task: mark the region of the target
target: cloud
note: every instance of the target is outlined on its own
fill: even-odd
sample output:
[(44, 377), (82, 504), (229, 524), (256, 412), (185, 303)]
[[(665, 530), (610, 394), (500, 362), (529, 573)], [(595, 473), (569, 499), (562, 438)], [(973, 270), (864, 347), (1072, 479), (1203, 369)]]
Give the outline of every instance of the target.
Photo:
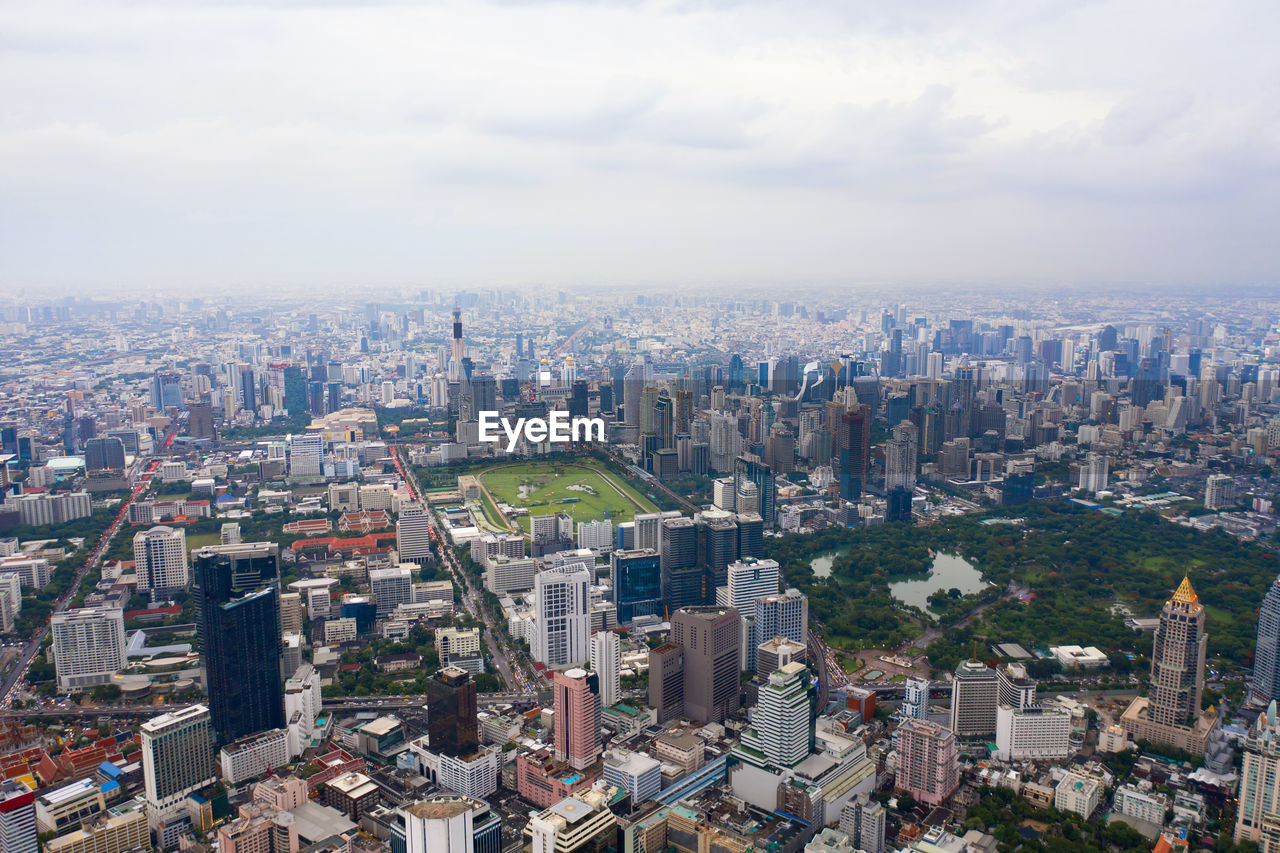
[(615, 280), (621, 270), (634, 282), (765, 280), (1013, 281), (1047, 277), (1088, 282), (1273, 281), (1280, 251), (1262, 226), (1280, 212), (1280, 88), (1280, 62), (1265, 36), (1280, 24), (1280, 6), (1238, 0), (1197, 8), (1093, 2), (897, 4), (755, 0), (338, 2), (64, 2), (9, 5), (0, 21), (0, 281), (79, 287), (134, 280), (161, 286), (229, 281), (414, 281), (425, 275), (472, 283)]

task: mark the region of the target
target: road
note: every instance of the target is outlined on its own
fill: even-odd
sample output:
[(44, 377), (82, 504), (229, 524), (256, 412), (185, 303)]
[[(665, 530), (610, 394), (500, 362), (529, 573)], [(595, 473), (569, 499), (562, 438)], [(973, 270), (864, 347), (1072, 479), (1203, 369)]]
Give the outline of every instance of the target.
[[(92, 568), (99, 564), (114, 538), (127, 521), (129, 507), (149, 485), (160, 463), (160, 459), (153, 459), (108, 528), (78, 570), (72, 583), (62, 597), (55, 604), (53, 614), (64, 612), (77, 593), (84, 579)], [(15, 686), (25, 677), (33, 660), (50, 631), (51, 618), (37, 632), (23, 649), (17, 665), (12, 666), (0, 685), (0, 709), (9, 710), (16, 696)]]
[[(461, 566), (453, 549), (438, 526), (434, 511), (428, 508), (429, 533), (438, 558), (450, 572), (457, 587), (462, 590), (463, 604), (468, 614), (474, 619), (487, 627), (489, 623), (485, 616), (482, 604), (482, 598), (472, 585), (471, 579)], [(495, 632), (490, 628), (481, 632), (494, 665), (503, 680), (513, 692), (521, 694), (538, 692), (540, 685), (531, 666), (521, 664), (518, 650), (511, 648), (504, 650), (495, 639)], [(393, 450), (392, 459), (400, 476), (406, 484), (415, 500), (421, 500), (422, 490), (411, 468), (403, 462), (403, 446), (396, 446)], [(512, 659), (516, 659), (516, 665), (512, 666)]]

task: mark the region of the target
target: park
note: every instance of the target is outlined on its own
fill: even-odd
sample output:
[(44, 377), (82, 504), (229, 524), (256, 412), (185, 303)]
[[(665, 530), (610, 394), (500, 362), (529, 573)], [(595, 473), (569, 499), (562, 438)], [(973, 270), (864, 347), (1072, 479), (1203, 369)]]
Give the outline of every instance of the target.
[[(631, 520), (635, 514), (658, 511), (656, 506), (619, 476), (588, 463), (551, 461), (503, 465), (489, 469), (480, 475), (481, 482), (493, 501), (528, 510), (531, 515), (544, 515), (562, 512), (569, 514), (577, 523), (606, 519), (616, 524)], [(494, 522), (501, 523), (494, 508), (486, 498), (486, 511)]]

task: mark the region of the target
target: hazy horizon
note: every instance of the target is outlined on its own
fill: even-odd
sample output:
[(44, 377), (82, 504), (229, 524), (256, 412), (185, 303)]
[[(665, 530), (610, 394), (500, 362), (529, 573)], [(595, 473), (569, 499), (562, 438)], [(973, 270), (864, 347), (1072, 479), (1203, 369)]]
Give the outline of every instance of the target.
[(1280, 56), (1267, 44), (1280, 19), (1276, 4), (1237, 2), (1179, 8), (1157, 3), (922, 3), (903, 7), (833, 2), (440, 2), (84, 3), (6, 4), (0, 31), (0, 283), (10, 295), (125, 289), (178, 293), (190, 288), (605, 287), (893, 287), (1260, 288), (1278, 283), (1280, 201)]

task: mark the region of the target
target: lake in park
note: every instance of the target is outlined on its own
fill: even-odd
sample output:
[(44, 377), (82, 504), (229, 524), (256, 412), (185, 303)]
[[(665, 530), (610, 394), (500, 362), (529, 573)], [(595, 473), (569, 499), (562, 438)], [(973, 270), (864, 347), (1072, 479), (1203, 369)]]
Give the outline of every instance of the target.
[[(936, 591), (957, 588), (965, 595), (978, 592), (989, 585), (981, 579), (981, 573), (968, 561), (958, 555), (946, 553), (936, 553), (927, 576), (913, 579), (900, 581), (890, 584), (890, 591), (893, 597), (901, 603), (928, 610), (928, 597)], [(830, 577), (834, 561), (844, 552), (837, 551), (815, 557), (810, 564), (815, 577)]]

